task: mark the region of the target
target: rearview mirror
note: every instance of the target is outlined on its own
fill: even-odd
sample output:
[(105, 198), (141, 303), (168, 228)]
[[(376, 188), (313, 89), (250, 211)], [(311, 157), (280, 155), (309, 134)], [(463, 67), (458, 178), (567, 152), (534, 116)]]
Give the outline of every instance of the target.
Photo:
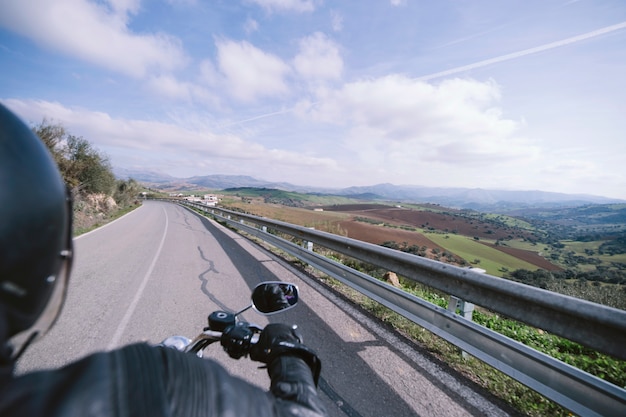
[(276, 281), (274, 282), (264, 282), (256, 286), (251, 296), (253, 307), (259, 312), (263, 314), (270, 314), (283, 311), (294, 307), (298, 300), (298, 287), (290, 283)]

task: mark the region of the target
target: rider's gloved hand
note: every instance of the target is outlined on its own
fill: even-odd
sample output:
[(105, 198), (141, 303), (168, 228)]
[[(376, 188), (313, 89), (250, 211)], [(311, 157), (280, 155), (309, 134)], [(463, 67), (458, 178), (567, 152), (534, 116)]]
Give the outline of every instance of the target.
[(278, 358), (286, 356), (290, 356), (300, 358), (308, 365), (312, 372), (315, 383), (317, 385), (321, 368), (321, 364), (319, 359), (313, 351), (301, 343), (301, 338), (295, 329), (284, 324), (276, 323), (267, 325), (262, 332), (257, 343), (251, 346), (250, 351), (250, 358), (256, 361), (262, 362), (266, 364), (271, 368), (272, 363)]
[(253, 333), (249, 328), (249, 327), (240, 322), (236, 325), (227, 327), (222, 334), (221, 339), (221, 345), (231, 358), (238, 359), (248, 354), (250, 347)]
[(262, 332), (258, 342), (250, 348), (250, 355), (251, 359), (265, 363), (271, 380), (270, 392), (276, 397), (287, 401), (276, 404), (288, 404), (292, 402), (304, 405), (318, 415), (327, 415), (325, 410), (318, 398), (316, 391), (321, 368), (321, 364), (316, 354), (301, 343), (302, 341), (295, 329), (283, 324), (269, 324)]
[(283, 342), (293, 344), (300, 343), (300, 340), (294, 329), (284, 324), (277, 323), (275, 324), (268, 324), (261, 333), (257, 343), (251, 347), (250, 352), (251, 359), (267, 364), (274, 355), (275, 354), (274, 349), (278, 347), (280, 342)]

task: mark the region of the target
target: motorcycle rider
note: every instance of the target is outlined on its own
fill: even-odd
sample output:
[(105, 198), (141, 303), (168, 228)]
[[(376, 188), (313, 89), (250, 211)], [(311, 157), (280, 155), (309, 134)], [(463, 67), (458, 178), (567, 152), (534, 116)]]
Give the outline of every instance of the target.
[(273, 311), (279, 311), (290, 307), (291, 305), (288, 300), (285, 291), (277, 285), (268, 285), (263, 288), (263, 292), (254, 300), (255, 308), (262, 313)]
[(39, 371), (20, 376), (13, 375), (15, 362), (29, 344), (46, 332), (60, 313), (69, 280), (73, 253), (71, 228), (72, 208), (70, 195), (48, 150), (22, 121), (0, 104), (0, 416), (290, 416), (325, 416), (326, 412), (317, 394), (316, 387), (320, 366), (316, 355), (302, 344), (289, 326), (278, 324), (269, 324), (250, 353), (251, 358), (266, 364), (271, 383), (269, 393), (229, 374), (216, 362), (163, 347), (135, 344), (112, 351), (93, 354), (60, 369)]

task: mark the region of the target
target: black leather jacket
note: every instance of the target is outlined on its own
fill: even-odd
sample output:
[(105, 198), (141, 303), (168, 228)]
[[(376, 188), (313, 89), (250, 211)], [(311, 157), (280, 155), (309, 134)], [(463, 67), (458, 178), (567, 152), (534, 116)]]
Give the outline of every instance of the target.
[(216, 362), (166, 348), (137, 344), (114, 351), (94, 354), (58, 370), (40, 371), (17, 377), (10, 377), (0, 381), (0, 416), (98, 416), (209, 416), (213, 417), (256, 416), (285, 416), (318, 417), (327, 415), (317, 393), (310, 369), (303, 360), (290, 356), (279, 357), (267, 367), (272, 383), (269, 393), (229, 374)]

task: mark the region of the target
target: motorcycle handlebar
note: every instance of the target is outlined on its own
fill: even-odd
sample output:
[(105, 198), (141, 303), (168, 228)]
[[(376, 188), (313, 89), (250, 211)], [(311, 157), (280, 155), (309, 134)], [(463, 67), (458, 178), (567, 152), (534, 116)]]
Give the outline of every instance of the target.
[(250, 305), (237, 313), (222, 311), (215, 311), (209, 315), (208, 320), (209, 326), (193, 340), (180, 336), (173, 336), (163, 341), (161, 345), (185, 352), (194, 353), (202, 358), (203, 349), (213, 343), (219, 341), (227, 353), (232, 357), (238, 359), (249, 354), (250, 347), (258, 342), (260, 333), (263, 329), (251, 323), (237, 321), (237, 316), (252, 307), (261, 314), (267, 315), (285, 311), (294, 307), (298, 301), (299, 295), (298, 288), (295, 284), (278, 281), (267, 281), (257, 285), (252, 292)]
[[(250, 346), (256, 344), (259, 339), (259, 333), (252, 330), (260, 329), (256, 326), (243, 326), (239, 325), (235, 327), (235, 331), (229, 331), (228, 338), (224, 337), (224, 332), (212, 330), (205, 330), (193, 340), (188, 342), (182, 351), (190, 353), (195, 353), (201, 356), (202, 350), (211, 344), (220, 341), (225, 350), (229, 353), (230, 356), (237, 359), (248, 354)], [(167, 346), (174, 347), (167, 343), (169, 339), (162, 343)]]

